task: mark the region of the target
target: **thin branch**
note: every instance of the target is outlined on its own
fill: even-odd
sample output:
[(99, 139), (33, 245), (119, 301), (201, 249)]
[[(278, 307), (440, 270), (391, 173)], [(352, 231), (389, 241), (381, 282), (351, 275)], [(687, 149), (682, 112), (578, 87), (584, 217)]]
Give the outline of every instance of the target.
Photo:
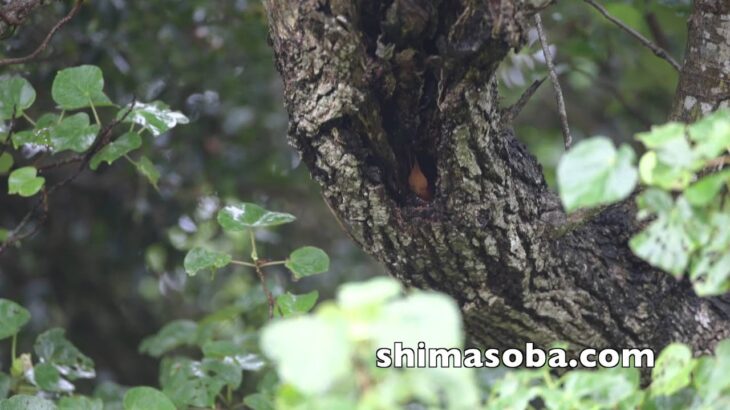
[(539, 38), (549, 72), (549, 76), (553, 85), (554, 90), (557, 102), (563, 136), (564, 136), (564, 145), (566, 150), (569, 149), (572, 143), (572, 136), (570, 132), (565, 104), (562, 91), (549, 48), (549, 45), (545, 35), (540, 16), (538, 13), (534, 17)]
[(36, 167), (39, 172), (45, 172), (50, 170), (56, 168), (75, 163), (83, 161), (84, 156), (71, 156), (55, 162), (50, 163), (37, 166)]
[(505, 123), (509, 123), (513, 121), (520, 113), (524, 107), (547, 77), (542, 78), (534, 81), (523, 93), (518, 100), (512, 105), (506, 108), (503, 112), (503, 119)]
[(705, 169), (712, 168), (717, 168), (718, 170), (727, 165), (730, 165), (730, 155), (725, 155), (708, 161), (705, 166)]
[(0, 67), (9, 65), (22, 64), (34, 59), (47, 48), (51, 40), (57, 31), (70, 21), (78, 12), (84, 0), (77, 0), (69, 13), (56, 23), (39, 46), (31, 53), (23, 57), (0, 59)]
[(648, 48), (657, 56), (663, 59), (673, 66), (678, 71), (682, 70), (680, 64), (664, 49), (653, 43), (641, 34), (618, 19), (608, 13), (608, 11), (594, 0), (582, 0), (594, 8), (607, 19), (635, 38), (643, 45)]
[(272, 292), (268, 288), (266, 284), (265, 275), (261, 268), (261, 266), (257, 260), (256, 264), (255, 269), (263, 290), (266, 296), (268, 302), (269, 314), (269, 318), (272, 319), (274, 315), (275, 300), (274, 300)]

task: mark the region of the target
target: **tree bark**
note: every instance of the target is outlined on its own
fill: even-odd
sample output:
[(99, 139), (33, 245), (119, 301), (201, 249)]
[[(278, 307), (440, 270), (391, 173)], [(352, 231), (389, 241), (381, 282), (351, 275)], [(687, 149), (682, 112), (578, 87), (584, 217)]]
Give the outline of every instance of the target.
[[(550, 1), (464, 0), (267, 0), (271, 42), (284, 84), (286, 103), (290, 118), (290, 138), (323, 191), (325, 199), (359, 246), (387, 266), (391, 274), (410, 286), (444, 291), (456, 299), (463, 312), (470, 342), (476, 346), (519, 347), (530, 341), (544, 347), (556, 341), (567, 341), (573, 349), (585, 347), (648, 347), (659, 349), (673, 340), (689, 343), (697, 352), (708, 352), (716, 342), (730, 335), (729, 315), (708, 300), (695, 297), (689, 285), (653, 269), (633, 256), (626, 241), (636, 230), (633, 201), (612, 206), (583, 223), (563, 211), (555, 194), (548, 190), (537, 161), (514, 136), (510, 125), (502, 122), (495, 69), (510, 50), (522, 46), (531, 17)], [(414, 192), (408, 183), (416, 164), (428, 183), (429, 195)]]
[(675, 97), (672, 113), (673, 118), (682, 121), (692, 121), (703, 115), (718, 109), (730, 106), (730, 2), (713, 0), (695, 0), (693, 12), (690, 18), (687, 49), (678, 87)]

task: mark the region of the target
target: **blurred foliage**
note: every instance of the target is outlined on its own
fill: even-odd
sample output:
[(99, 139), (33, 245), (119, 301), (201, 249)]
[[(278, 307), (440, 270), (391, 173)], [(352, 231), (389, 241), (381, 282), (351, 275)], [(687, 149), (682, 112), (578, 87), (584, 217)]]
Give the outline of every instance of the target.
[(721, 109), (690, 125), (674, 122), (652, 127), (650, 131), (637, 134), (635, 138), (645, 146), (646, 150), (637, 164), (635, 152), (625, 144), (617, 150), (607, 137), (594, 137), (580, 142), (560, 159), (557, 172), (561, 199), (566, 211), (612, 204), (627, 198), (637, 187), (639, 179), (642, 186), (636, 198), (639, 220), (647, 220), (647, 227), (629, 239), (629, 245), (633, 252), (648, 263), (680, 278), (687, 273), (696, 293), (701, 296), (723, 295), (730, 289), (730, 235), (727, 229), (730, 224), (730, 204), (728, 198), (730, 187), (730, 169), (722, 169), (730, 157), (730, 109)]
[[(11, 298), (28, 309), (33, 317), (18, 342), (21, 347), (33, 345), (28, 337), (55, 325), (65, 327), (69, 339), (94, 360), (99, 383), (95, 396), (120, 401), (123, 394), (109, 379), (124, 385), (158, 384), (158, 362), (137, 353), (138, 342), (177, 318), (200, 326), (230, 314), (245, 330), (263, 322), (267, 313), (265, 297), (252, 269), (236, 265), (216, 275), (188, 276), (182, 264), (187, 251), (200, 246), (226, 254), (246, 255), (252, 251), (245, 232), (219, 232), (215, 213), (237, 197), (298, 216), (299, 223), (255, 234), (260, 253), (284, 260), (294, 244), (307, 243), (326, 250), (332, 261), (330, 272), (290, 284), (284, 266), (273, 266), (269, 285), (283, 314), (312, 308), (314, 298), (299, 295), (316, 288), (324, 299), (332, 298), (336, 284), (380, 274), (383, 269), (355, 247), (338, 226), (285, 137), (287, 119), (267, 37), (264, 9), (257, 0), (160, 0), (156, 1), (96, 0), (84, 5), (80, 13), (56, 35), (41, 61), (5, 69), (4, 74), (22, 75), (39, 90), (50, 90), (57, 70), (84, 64), (98, 65), (103, 70), (108, 98), (120, 103), (161, 100), (190, 118), (190, 124), (145, 141), (140, 150), (161, 172), (157, 191), (126, 166), (99, 164), (97, 173), (87, 172), (52, 197), (49, 215), (38, 234), (0, 255), (0, 296)], [(630, 136), (665, 120), (677, 77), (672, 68), (580, 2), (559, 2), (543, 19), (560, 68), (572, 129), (577, 137), (600, 134), (616, 136), (617, 141), (630, 143)], [(612, 1), (610, 11), (678, 56), (682, 53), (689, 2), (685, 0), (643, 1)], [(555, 167), (563, 151), (555, 103), (549, 84), (544, 84), (516, 123), (516, 131), (545, 166), (548, 181), (554, 181)], [(50, 3), (2, 43), (3, 55), (23, 55), (36, 47), (50, 28), (68, 9), (69, 1)], [(506, 104), (516, 99), (532, 80), (545, 74), (534, 36), (531, 44), (501, 67)], [(30, 200), (4, 194), (8, 188), (0, 185), (0, 229), (12, 229), (29, 209)], [(39, 94), (29, 113), (33, 118), (55, 107), (48, 93)], [(62, 180), (68, 171), (61, 169), (45, 174), (46, 183)], [(0, 363), (6, 369), (8, 354), (0, 351)], [(133, 404), (136, 396), (156, 393), (140, 390), (128, 400)], [(113, 119), (114, 113), (101, 113), (103, 123)], [(81, 383), (78, 390), (90, 392), (93, 387)], [(0, 174), (8, 160), (0, 156)], [(294, 286), (295, 294), (282, 292)]]
[[(402, 285), (392, 278), (383, 277), (340, 287), (335, 300), (322, 303), (313, 314), (304, 308), (265, 324), (250, 315), (266, 303), (233, 304), (199, 321), (172, 321), (141, 343), (140, 351), (161, 358), (159, 380), (160, 390), (148, 386), (125, 387), (111, 383), (100, 384), (90, 395), (77, 394), (72, 380), (95, 377), (94, 363), (65, 338), (63, 329), (51, 329), (39, 335), (34, 347), (37, 360), (26, 352), (16, 356), (8, 374), (0, 370), (0, 410), (111, 409), (138, 410), (166, 410), (194, 408), (249, 408), (255, 410), (292, 409), (509, 409), (518, 410), (538, 408), (557, 409), (725, 409), (730, 401), (730, 378), (726, 377), (730, 351), (730, 340), (719, 342), (715, 356), (693, 357), (690, 347), (676, 343), (668, 345), (655, 361), (648, 387), (641, 388), (639, 369), (619, 366), (589, 370), (573, 370), (558, 376), (544, 363), (567, 363), (567, 350), (556, 346), (535, 359), (529, 345), (524, 352), (513, 348), (501, 353), (503, 362), (511, 351), (531, 368), (516, 370), (497, 366), (499, 353), (465, 348), (461, 312), (453, 299), (440, 293), (417, 290), (405, 293)], [(0, 334), (13, 334), (13, 353), (15, 357), (15, 338), (30, 314), (12, 301), (0, 299)], [(433, 360), (453, 363), (452, 368), (433, 367)], [(397, 362), (430, 363), (403, 368)], [(391, 352), (380, 352), (393, 345)]]

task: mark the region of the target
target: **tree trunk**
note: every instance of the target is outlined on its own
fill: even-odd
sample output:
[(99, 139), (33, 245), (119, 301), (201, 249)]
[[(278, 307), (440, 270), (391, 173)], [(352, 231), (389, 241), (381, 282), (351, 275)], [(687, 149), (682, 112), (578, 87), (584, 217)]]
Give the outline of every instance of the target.
[(636, 230), (633, 201), (610, 207), (583, 224), (564, 213), (555, 194), (547, 190), (538, 161), (515, 138), (510, 125), (502, 122), (495, 70), (510, 49), (521, 46), (533, 15), (550, 1), (464, 0), (267, 0), (271, 40), (284, 84), (286, 103), (290, 118), (290, 138), (323, 191), (325, 199), (360, 247), (386, 265), (392, 275), (409, 285), (446, 292), (457, 300), (464, 314), (469, 340), (477, 346), (518, 347), (529, 341), (544, 346), (556, 341), (568, 341), (572, 347), (648, 347), (659, 349), (671, 341), (684, 341), (699, 351), (709, 351), (717, 341), (730, 335), (729, 315), (710, 301), (696, 297), (687, 283), (680, 282), (634, 258), (626, 242)]
[(730, 2), (713, 0), (695, 0), (694, 9), (689, 22), (689, 28), (687, 49), (678, 87), (675, 97), (673, 110), (672, 114), (673, 118), (683, 121), (692, 121), (703, 115), (720, 108), (730, 106)]

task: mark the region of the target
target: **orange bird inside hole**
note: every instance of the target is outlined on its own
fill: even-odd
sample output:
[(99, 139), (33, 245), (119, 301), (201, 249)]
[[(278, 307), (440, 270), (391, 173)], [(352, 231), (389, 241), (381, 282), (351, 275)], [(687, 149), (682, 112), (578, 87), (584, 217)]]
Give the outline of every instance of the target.
[(410, 189), (414, 193), (420, 198), (426, 201), (430, 201), (432, 198), (431, 187), (429, 186), (429, 182), (427, 178), (422, 171), (419, 164), (417, 158), (413, 163), (409, 176), (408, 181)]

